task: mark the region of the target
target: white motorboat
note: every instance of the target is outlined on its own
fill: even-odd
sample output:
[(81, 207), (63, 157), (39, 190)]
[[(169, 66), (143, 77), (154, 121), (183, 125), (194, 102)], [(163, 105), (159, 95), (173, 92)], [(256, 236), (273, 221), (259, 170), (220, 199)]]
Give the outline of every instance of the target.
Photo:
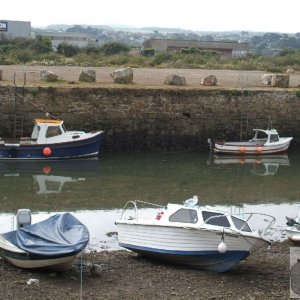
[(279, 137), (278, 132), (274, 129), (262, 130), (264, 129), (252, 129), (255, 133), (253, 138), (248, 141), (226, 142), (221, 142), (215, 141), (213, 151), (217, 153), (246, 154), (254, 154), (258, 155), (265, 154), (284, 153), (288, 150), (290, 143), (293, 137)]
[[(268, 215), (251, 213), (247, 214), (243, 214), (244, 218), (224, 212), (222, 212), (210, 207), (197, 205), (198, 198), (196, 196), (185, 201), (183, 205), (175, 204), (169, 204), (165, 207), (159, 205), (159, 211), (149, 218), (140, 218), (137, 204), (141, 203), (152, 204), (138, 200), (127, 202), (122, 212), (120, 219), (116, 221), (118, 232), (118, 241), (120, 246), (138, 253), (157, 258), (169, 262), (186, 265), (211, 271), (222, 272), (229, 270), (239, 262), (247, 258), (254, 249), (269, 244), (269, 240), (264, 236), (267, 230), (275, 221), (274, 217)], [(268, 225), (264, 224), (263, 228), (255, 229), (251, 228), (249, 220), (258, 215), (265, 221), (268, 219)], [(134, 216), (127, 217), (130, 205), (131, 203), (134, 208)]]

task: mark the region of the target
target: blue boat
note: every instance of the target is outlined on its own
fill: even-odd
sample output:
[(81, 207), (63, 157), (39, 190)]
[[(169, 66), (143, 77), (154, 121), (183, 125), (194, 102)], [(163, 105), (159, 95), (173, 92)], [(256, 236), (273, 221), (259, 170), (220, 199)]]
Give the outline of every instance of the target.
[(101, 144), (103, 137), (103, 131), (88, 132), (88, 133), (81, 131), (68, 131), (66, 130), (62, 120), (36, 119), (34, 121), (34, 127), (30, 137), (22, 137), (18, 139), (4, 139), (0, 138), (0, 160), (50, 160), (63, 159), (86, 158), (94, 158), (99, 155)]
[(71, 268), (74, 261), (86, 247), (89, 241), (89, 232), (86, 226), (84, 225), (70, 213), (65, 213), (61, 214), (57, 214), (43, 221), (22, 227), (16, 230), (0, 234), (0, 256), (15, 266), (28, 269), (41, 268), (53, 269), (61, 271)]

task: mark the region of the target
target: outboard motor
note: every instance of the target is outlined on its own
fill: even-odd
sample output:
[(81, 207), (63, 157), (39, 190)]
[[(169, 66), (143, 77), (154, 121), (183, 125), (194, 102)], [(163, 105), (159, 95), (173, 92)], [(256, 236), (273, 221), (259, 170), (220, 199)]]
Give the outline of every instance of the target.
[(18, 209), (16, 217), (17, 229), (24, 227), (28, 225), (31, 225), (31, 211), (28, 209)]
[(286, 217), (287, 220), (286, 225), (290, 226), (299, 225), (300, 225), (300, 223), (299, 223), (293, 218)]

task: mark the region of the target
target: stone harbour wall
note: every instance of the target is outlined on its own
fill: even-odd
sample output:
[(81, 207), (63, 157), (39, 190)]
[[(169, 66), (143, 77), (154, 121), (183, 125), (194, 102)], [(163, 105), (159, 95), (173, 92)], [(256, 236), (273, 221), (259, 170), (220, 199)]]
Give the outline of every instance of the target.
[[(252, 138), (252, 129), (272, 127), (278, 130), (281, 136), (292, 136), (299, 140), (300, 136), (300, 98), (296, 91), (290, 90), (279, 90), (269, 91), (263, 90), (173, 89), (127, 88), (100, 88), (31, 87), (25, 88), (23, 109), (24, 121), (24, 135), (30, 135), (32, 128), (32, 119), (45, 117), (46, 111), (63, 120), (68, 130), (82, 130), (87, 131), (101, 129), (105, 131), (106, 140), (103, 146), (106, 151), (196, 151), (208, 149), (207, 139), (229, 139), (240, 140), (241, 126), (248, 132), (248, 138)], [(13, 134), (14, 92), (13, 88), (1, 86), (0, 91), (0, 136), (8, 137)]]

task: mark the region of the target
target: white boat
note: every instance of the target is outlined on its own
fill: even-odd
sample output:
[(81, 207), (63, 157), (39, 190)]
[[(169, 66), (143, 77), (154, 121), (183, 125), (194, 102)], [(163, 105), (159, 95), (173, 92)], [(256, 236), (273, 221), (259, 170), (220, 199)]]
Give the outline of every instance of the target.
[(274, 129), (262, 130), (264, 129), (252, 129), (255, 133), (253, 138), (247, 141), (229, 142), (221, 142), (215, 141), (213, 151), (217, 153), (246, 154), (254, 154), (258, 155), (265, 154), (284, 153), (288, 150), (290, 143), (293, 137), (279, 137), (278, 132)]
[[(118, 241), (120, 246), (138, 253), (146, 255), (170, 262), (194, 267), (211, 271), (224, 272), (230, 269), (242, 260), (248, 257), (255, 248), (265, 246), (270, 242), (264, 235), (269, 227), (276, 221), (272, 216), (252, 213), (244, 214), (245, 220), (239, 216), (219, 211), (210, 207), (197, 205), (198, 198), (195, 196), (185, 201), (183, 205), (175, 204), (169, 204), (165, 207), (160, 207), (159, 211), (149, 218), (140, 218), (137, 203), (146, 203), (138, 200), (127, 202), (122, 212), (120, 219), (116, 221), (118, 232)], [(264, 226), (263, 230), (254, 229), (250, 227), (250, 220), (257, 214), (265, 220), (268, 219), (268, 225)], [(134, 208), (134, 216), (128, 218), (128, 208), (131, 203)]]
[(295, 243), (300, 243), (300, 212), (299, 212), (296, 218), (292, 218), (286, 217), (287, 221), (287, 226), (285, 229), (288, 239)]
[(74, 261), (81, 253), (87, 245), (89, 240), (89, 233), (87, 227), (69, 213), (64, 213), (55, 215), (43, 221), (31, 225), (27, 225), (16, 230), (0, 234), (0, 256), (7, 261), (17, 267), (28, 269), (43, 268), (61, 271), (71, 268)]

